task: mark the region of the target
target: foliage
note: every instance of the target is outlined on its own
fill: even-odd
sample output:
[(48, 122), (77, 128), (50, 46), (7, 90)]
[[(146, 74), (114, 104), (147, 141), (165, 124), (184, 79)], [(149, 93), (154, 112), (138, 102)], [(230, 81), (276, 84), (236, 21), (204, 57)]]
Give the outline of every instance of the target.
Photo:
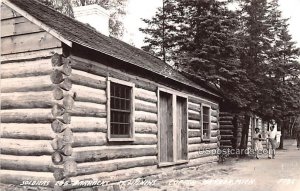
[(141, 30), (146, 34), (144, 50), (148, 51), (172, 64), (179, 70), (198, 77), (202, 80), (219, 85), (224, 95), (234, 108), (240, 111), (254, 113), (267, 120), (275, 119), (293, 115), (300, 112), (299, 67), (297, 60), (300, 53), (288, 32), (287, 19), (283, 19), (279, 10), (277, 0), (242, 0), (230, 1), (239, 3), (239, 9), (232, 11), (228, 9), (229, 1), (208, 0), (203, 1), (191, 0), (164, 0), (164, 7), (159, 9), (154, 17), (149, 20), (144, 20), (149, 26)]

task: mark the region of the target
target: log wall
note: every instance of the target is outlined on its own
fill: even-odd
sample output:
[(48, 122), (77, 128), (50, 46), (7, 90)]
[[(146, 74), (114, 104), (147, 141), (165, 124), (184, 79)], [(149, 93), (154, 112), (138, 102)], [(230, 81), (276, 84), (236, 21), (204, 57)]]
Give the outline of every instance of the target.
[[(190, 159), (189, 163), (194, 163), (191, 161), (197, 160), (201, 158), (211, 157), (213, 156), (217, 158), (217, 152), (216, 152), (220, 145), (220, 141), (219, 120), (219, 107), (217, 103), (211, 102), (200, 98), (190, 96), (188, 100), (189, 100), (188, 105), (188, 143), (188, 158)], [(202, 104), (209, 105), (211, 108), (210, 124), (211, 126), (211, 136), (209, 141), (203, 141), (201, 137), (202, 122), (201, 119), (201, 110)]]
[[(76, 95), (74, 101), (74, 108), (70, 110), (71, 116), (71, 120), (70, 129), (72, 130), (74, 138), (72, 145), (73, 150), (72, 155), (77, 164), (76, 174), (70, 178), (73, 180), (82, 180), (88, 177), (116, 181), (125, 180), (137, 176), (144, 176), (149, 174), (149, 170), (142, 170), (136, 171), (136, 169), (154, 169), (154, 173), (158, 173), (161, 169), (157, 167), (158, 163), (157, 155), (159, 151), (158, 146), (158, 129), (157, 88), (162, 86), (146, 79), (133, 76), (122, 71), (117, 70), (86, 59), (72, 55), (70, 56), (72, 71), (70, 78), (72, 83), (72, 87), (71, 91)], [(219, 140), (220, 136), (218, 118), (219, 109), (218, 104), (210, 101), (193, 96), (189, 96), (188, 101), (188, 156), (189, 162), (186, 164), (176, 165), (176, 168), (182, 168), (205, 163), (216, 162), (218, 158), (215, 151), (219, 146)], [(135, 140), (132, 142), (111, 142), (107, 140), (107, 123), (106, 104), (107, 98), (106, 91), (107, 77), (111, 77), (122, 80), (131, 82), (135, 84), (135, 96), (134, 100), (135, 104)], [(201, 104), (204, 103), (211, 106), (211, 140), (204, 142), (201, 139)], [(122, 174), (122, 172), (128, 172), (121, 176), (117, 176), (112, 179), (109, 177), (115, 174)], [(207, 151), (202, 153), (200, 151)]]
[(61, 42), (46, 32), (3, 4), (1, 4), (1, 100), (1, 130), (0, 134), (1, 138), (1, 154), (0, 158), (1, 162), (1, 168), (0, 177), (1, 183), (20, 185), (21, 182), (27, 180), (37, 180), (50, 181), (47, 187), (53, 187), (55, 182), (53, 174), (55, 167), (52, 162), (51, 157), (54, 150), (50, 143), (55, 137), (55, 133), (52, 129), (51, 124), (54, 118), (51, 112), (52, 108), (55, 104), (60, 104), (64, 100), (57, 100), (53, 98), (52, 90), (54, 86), (50, 78), (52, 70), (51, 58), (54, 53), (62, 54)]
[[(135, 127), (135, 141), (131, 142), (109, 142), (107, 138), (107, 111), (106, 113), (107, 95), (106, 89), (108, 76), (105, 71), (95, 65), (89, 65), (90, 61), (75, 56), (71, 56), (72, 72), (70, 79), (72, 83), (72, 91), (76, 95), (73, 109), (70, 112), (72, 117), (70, 127), (73, 133), (74, 139), (72, 146), (73, 150), (72, 156), (77, 164), (77, 168), (75, 177), (80, 179), (89, 176), (94, 176), (100, 173), (104, 175), (110, 172), (117, 172), (128, 169), (139, 168), (153, 166), (157, 165), (157, 109), (157, 97), (155, 89), (149, 84), (144, 87), (143, 82), (139, 83), (135, 83), (135, 109), (134, 113)], [(132, 78), (135, 82), (139, 82), (136, 78)], [(115, 74), (122, 76), (121, 72)]]

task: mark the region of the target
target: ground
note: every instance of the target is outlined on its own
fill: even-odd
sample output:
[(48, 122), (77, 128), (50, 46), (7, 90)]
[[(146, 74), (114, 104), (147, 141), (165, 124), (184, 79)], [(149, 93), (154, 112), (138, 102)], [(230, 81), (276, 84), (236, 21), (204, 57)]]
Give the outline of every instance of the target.
[[(80, 189), (80, 191), (141, 191), (300, 191), (300, 151), (296, 147), (296, 140), (284, 140), (285, 150), (277, 150), (275, 159), (268, 159), (266, 155), (261, 156), (260, 159), (250, 158), (249, 157), (240, 159), (234, 158), (228, 158), (224, 163), (208, 165), (204, 165), (197, 167), (181, 169), (181, 170), (167, 170), (162, 174), (142, 179), (134, 179), (139, 183), (151, 183), (147, 186), (135, 186), (122, 184), (107, 187), (89, 188)], [(30, 189), (18, 188), (12, 189), (13, 187), (7, 190), (28, 190)], [(40, 189), (32, 189), (36, 191)]]
[(166, 191), (220, 191), (268, 191), (300, 191), (300, 151), (296, 147), (296, 140), (285, 140), (285, 150), (277, 150), (275, 159), (268, 159), (266, 155), (260, 157), (260, 159), (246, 158), (241, 159), (231, 158), (227, 159), (223, 164), (215, 164), (212, 166), (202, 166), (195, 168), (184, 169), (165, 174), (164, 176), (148, 178), (145, 180), (158, 180), (151, 186), (130, 186), (122, 187), (116, 190), (159, 191), (159, 190)]

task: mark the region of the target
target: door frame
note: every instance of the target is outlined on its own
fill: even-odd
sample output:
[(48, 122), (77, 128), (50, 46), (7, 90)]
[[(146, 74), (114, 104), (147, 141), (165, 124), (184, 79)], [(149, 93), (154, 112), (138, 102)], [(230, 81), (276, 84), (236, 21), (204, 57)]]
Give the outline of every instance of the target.
[[(188, 95), (184, 93), (171, 89), (164, 88), (160, 87), (159, 86), (157, 90), (157, 94), (158, 106), (157, 104), (158, 110), (158, 118), (157, 122), (158, 132), (158, 167), (170, 166), (172, 165), (179, 164), (188, 163), (189, 159), (188, 158)], [(167, 93), (172, 95), (172, 110), (173, 136), (173, 162), (161, 162), (160, 159), (160, 144), (161, 133), (160, 120), (160, 92), (162, 92)], [(176, 142), (177, 136), (177, 122), (176, 118), (177, 110), (177, 97), (180, 97), (186, 99), (186, 115), (187, 117), (186, 122), (187, 134), (186, 132), (187, 148), (187, 160), (176, 160), (177, 156), (177, 140)]]

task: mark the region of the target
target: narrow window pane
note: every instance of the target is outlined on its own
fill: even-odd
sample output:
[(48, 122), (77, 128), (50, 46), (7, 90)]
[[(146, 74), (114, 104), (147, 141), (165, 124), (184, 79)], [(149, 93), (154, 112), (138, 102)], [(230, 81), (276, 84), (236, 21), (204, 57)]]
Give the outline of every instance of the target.
[(130, 108), (131, 102), (131, 87), (126, 86), (118, 84), (111, 82), (111, 89), (112, 91), (110, 97), (111, 95), (111, 136), (114, 137), (129, 137), (130, 133), (130, 126), (131, 106)]

